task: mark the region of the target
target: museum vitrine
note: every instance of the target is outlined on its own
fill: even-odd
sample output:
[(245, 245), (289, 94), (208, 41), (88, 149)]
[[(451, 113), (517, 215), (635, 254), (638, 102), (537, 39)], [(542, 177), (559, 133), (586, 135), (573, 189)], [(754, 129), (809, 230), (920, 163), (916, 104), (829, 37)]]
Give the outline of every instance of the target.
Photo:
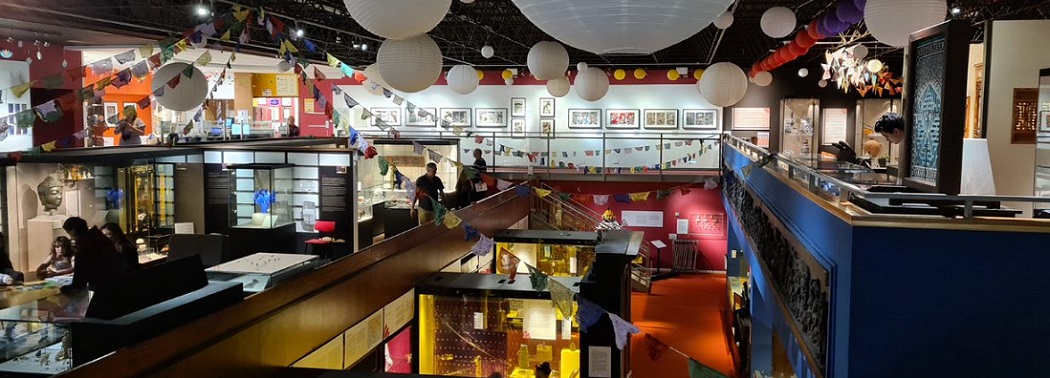
[(891, 144), (885, 137), (874, 131), (874, 125), (882, 116), (890, 112), (901, 113), (901, 101), (897, 99), (858, 99), (856, 110), (856, 136), (853, 142), (853, 146), (860, 158), (872, 158), (873, 168), (886, 167), (890, 165), (896, 165), (899, 158), (898, 145)]
[[(552, 304), (550, 291), (534, 291), (527, 279), (509, 283), (504, 276), (483, 274), (437, 273), (415, 288), (418, 298), (416, 360), (418, 373), (462, 377), (487, 377), (496, 372), (507, 378), (533, 378), (534, 367), (544, 362), (549, 362), (554, 371), (551, 377), (569, 378), (579, 375), (581, 342), (578, 326), (572, 316), (566, 316)], [(572, 291), (577, 292), (578, 278), (552, 278)]]
[(58, 294), (57, 286), (51, 283), (12, 288), (2, 294), (7, 300), (18, 304), (0, 310), (0, 325), (3, 329), (3, 334), (0, 338), (0, 376), (49, 376), (58, 374), (73, 368), (73, 362), (70, 323), (83, 319), (92, 295), (87, 290), (80, 295), (72, 296)]
[(551, 230), (505, 230), (494, 237), (496, 253), (495, 264), (497, 274), (509, 274), (508, 264), (500, 263), (514, 256), (521, 260), (517, 268), (518, 273), (529, 273), (525, 264), (533, 266), (545, 274), (557, 277), (581, 277), (595, 260), (595, 246), (599, 244), (600, 238), (599, 233)]
[[(392, 236), (417, 226), (418, 222), (409, 215), (409, 195), (403, 180), (414, 182), (426, 173), (426, 163), (434, 162), (437, 166), (436, 176), (442, 180), (447, 196), (455, 192), (458, 170), (454, 162), (458, 160), (459, 139), (428, 139), (424, 140), (376, 139), (372, 144), (389, 165), (385, 173), (380, 169), (378, 159), (359, 160), (357, 167), (357, 206), (359, 220), (366, 221), (378, 210), (384, 211), (383, 220), (383, 232), (388, 236)], [(418, 144), (425, 149), (417, 153), (414, 143)]]
[(812, 98), (786, 98), (781, 101), (782, 122), (780, 144), (780, 154), (789, 157), (796, 157), (811, 156), (818, 153), (817, 129), (819, 124), (820, 106), (820, 100)]
[(227, 166), (227, 171), (230, 176), (229, 181), (232, 185), (231, 200), (235, 205), (231, 207), (230, 222), (233, 228), (248, 228), (261, 229), (274, 228), (292, 223), (291, 202), (293, 183), (293, 164), (241, 164)]
[[(1038, 106), (1038, 118), (1035, 180), (1034, 196), (1050, 197), (1050, 68), (1040, 70)], [(1038, 216), (1050, 218), (1050, 203), (1036, 203), (1034, 207)]]

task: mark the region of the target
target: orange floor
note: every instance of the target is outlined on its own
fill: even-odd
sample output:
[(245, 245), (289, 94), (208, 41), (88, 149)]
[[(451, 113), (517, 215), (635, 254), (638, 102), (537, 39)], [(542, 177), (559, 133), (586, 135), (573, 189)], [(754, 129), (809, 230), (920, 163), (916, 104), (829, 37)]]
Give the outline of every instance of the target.
[(706, 274), (687, 274), (654, 282), (651, 294), (632, 294), (632, 322), (641, 329), (641, 334), (632, 337), (631, 368), (633, 378), (688, 378), (688, 360), (679, 354), (669, 350), (657, 361), (651, 360), (646, 352), (644, 333), (651, 334), (661, 341), (704, 364), (731, 377), (736, 377), (723, 322), (722, 308), (726, 306), (726, 279), (724, 275)]

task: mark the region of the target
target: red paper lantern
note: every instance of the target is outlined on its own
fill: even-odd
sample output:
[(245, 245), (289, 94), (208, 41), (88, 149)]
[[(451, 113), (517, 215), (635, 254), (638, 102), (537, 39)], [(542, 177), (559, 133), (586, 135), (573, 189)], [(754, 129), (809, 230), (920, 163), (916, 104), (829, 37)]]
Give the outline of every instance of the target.
[(788, 51), (793, 55), (797, 57), (805, 54), (806, 50), (795, 42), (793, 42), (788, 45)]
[(818, 41), (827, 37), (822, 35), (821, 35), (818, 30), (817, 26), (818, 20), (813, 20), (807, 27), (806, 32), (814, 41)]
[(807, 49), (815, 45), (816, 41), (810, 36), (808, 32), (799, 32), (796, 36), (795, 41), (798, 45), (802, 47)]

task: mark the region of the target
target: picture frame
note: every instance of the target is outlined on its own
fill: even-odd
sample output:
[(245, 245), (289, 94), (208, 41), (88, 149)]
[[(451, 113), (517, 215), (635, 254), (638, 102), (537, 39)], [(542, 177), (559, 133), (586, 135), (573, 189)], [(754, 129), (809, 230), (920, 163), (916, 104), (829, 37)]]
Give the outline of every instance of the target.
[(525, 117), (526, 113), (526, 98), (522, 97), (512, 97), (511, 100), (511, 117)]
[(518, 118), (511, 118), (511, 125), (510, 132), (512, 138), (524, 138), (525, 134), (526, 126), (524, 117), (520, 117)]
[(505, 127), (508, 125), (507, 108), (477, 108), (475, 111), (475, 127)]
[(406, 109), (404, 120), (406, 126), (431, 127), (435, 127), (437, 124), (437, 108), (426, 108), (418, 107), (413, 111), (409, 111)]
[(767, 107), (763, 108), (746, 108), (734, 107), (732, 114), (732, 131), (769, 131), (770, 127), (771, 109)]
[(714, 109), (684, 109), (682, 112), (682, 128), (688, 130), (718, 130), (718, 111)]
[(551, 97), (541, 97), (539, 103), (540, 117), (554, 117), (556, 109), (556, 103), (555, 98)]
[(568, 127), (575, 129), (602, 129), (602, 113), (601, 109), (569, 109), (568, 114)]
[(120, 119), (120, 110), (118, 102), (104, 102), (104, 117), (106, 124), (110, 127), (115, 127)]
[(1039, 132), (1050, 132), (1050, 111), (1039, 111)]
[(540, 119), (540, 130), (541, 138), (545, 138), (547, 139), (554, 138), (555, 134), (555, 119), (552, 118), (548, 119)]
[(387, 126), (402, 126), (401, 108), (372, 108), (368, 110), (372, 113), (371, 122), (371, 126), (378, 126), (381, 120)]
[(900, 175), (905, 186), (919, 191), (952, 195), (959, 194), (961, 187), (963, 136), (965, 129), (965, 99), (968, 67), (954, 62), (967, 61), (971, 29), (969, 24), (961, 20), (950, 20), (911, 34), (907, 48), (906, 71), (914, 73), (905, 86), (903, 113), (905, 128), (905, 138), (901, 145)]
[(679, 127), (679, 114), (677, 109), (645, 109), (643, 113), (644, 125), (645, 129), (672, 130), (677, 130)]
[(472, 108), (442, 108), (440, 111), (440, 119), (449, 122), (450, 125), (456, 127), (470, 127), (472, 124)]
[(639, 129), (639, 110), (635, 109), (606, 109), (606, 115), (605, 120), (607, 129)]

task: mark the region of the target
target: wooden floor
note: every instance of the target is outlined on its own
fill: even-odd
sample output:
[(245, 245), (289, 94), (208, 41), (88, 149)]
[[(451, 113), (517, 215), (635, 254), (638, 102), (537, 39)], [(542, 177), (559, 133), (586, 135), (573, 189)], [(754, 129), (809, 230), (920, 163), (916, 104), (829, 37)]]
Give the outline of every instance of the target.
[(725, 276), (713, 274), (689, 274), (654, 282), (651, 294), (632, 294), (632, 322), (641, 329), (641, 334), (632, 337), (631, 362), (632, 376), (636, 378), (658, 377), (665, 378), (689, 378), (687, 358), (669, 350), (657, 361), (651, 360), (646, 352), (644, 333), (651, 334), (658, 339), (702, 363), (731, 377), (736, 377), (732, 357), (729, 348), (721, 309), (727, 305)]

